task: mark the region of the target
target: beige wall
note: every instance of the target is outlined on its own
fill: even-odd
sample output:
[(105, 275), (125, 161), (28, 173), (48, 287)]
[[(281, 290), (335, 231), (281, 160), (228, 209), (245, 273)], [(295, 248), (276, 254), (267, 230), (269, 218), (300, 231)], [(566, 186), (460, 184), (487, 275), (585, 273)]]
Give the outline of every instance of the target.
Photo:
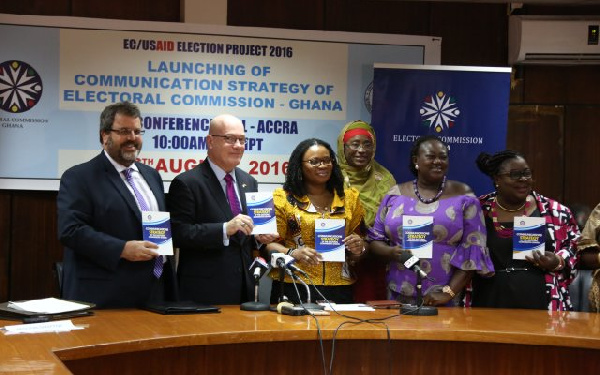
[(181, 0), (180, 8), (181, 10), (181, 21), (185, 23), (211, 24), (218, 25), (227, 25), (227, 0)]

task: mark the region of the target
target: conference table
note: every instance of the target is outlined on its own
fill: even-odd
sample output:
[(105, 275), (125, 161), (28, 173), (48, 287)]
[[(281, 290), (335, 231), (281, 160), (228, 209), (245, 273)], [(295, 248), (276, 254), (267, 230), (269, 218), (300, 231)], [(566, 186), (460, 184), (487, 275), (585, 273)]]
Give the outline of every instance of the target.
[[(8, 335), (0, 334), (0, 373), (15, 374), (314, 374), (585, 374), (600, 370), (600, 314), (530, 310), (440, 308), (437, 316), (400, 316), (398, 310), (383, 309), (372, 312), (343, 312), (349, 318), (333, 313), (328, 316), (289, 316), (267, 311), (259, 312), (241, 311), (239, 306), (221, 306), (221, 313), (188, 315), (162, 315), (135, 309), (99, 310), (92, 316), (72, 319), (73, 323), (86, 328), (69, 332)], [(17, 321), (0, 320), (0, 327), (21, 323)]]

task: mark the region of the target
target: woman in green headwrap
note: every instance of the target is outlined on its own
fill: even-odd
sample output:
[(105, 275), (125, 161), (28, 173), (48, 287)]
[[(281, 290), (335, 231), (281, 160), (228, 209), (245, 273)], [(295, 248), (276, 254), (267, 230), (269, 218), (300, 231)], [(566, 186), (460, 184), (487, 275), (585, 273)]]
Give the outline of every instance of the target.
[[(360, 199), (365, 211), (365, 223), (370, 227), (373, 223), (381, 200), (389, 190), (396, 182), (394, 178), (390, 172), (374, 160), (376, 141), (374, 130), (369, 124), (363, 121), (358, 120), (346, 124), (338, 136), (337, 145), (337, 158), (345, 178), (346, 187), (353, 187), (360, 191)], [(358, 264), (357, 275), (358, 279), (354, 286), (354, 297), (356, 302), (363, 302), (369, 300), (386, 299), (385, 263), (368, 256)]]

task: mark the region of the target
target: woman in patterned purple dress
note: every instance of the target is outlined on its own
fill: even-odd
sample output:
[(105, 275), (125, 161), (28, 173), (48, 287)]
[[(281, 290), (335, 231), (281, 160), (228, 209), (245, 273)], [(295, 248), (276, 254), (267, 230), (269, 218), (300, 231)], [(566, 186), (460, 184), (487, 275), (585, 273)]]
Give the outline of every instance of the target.
[(403, 252), (403, 215), (433, 216), (433, 248), (431, 258), (421, 258), (420, 268), (427, 273), (428, 279), (422, 279), (423, 303), (427, 305), (460, 305), (462, 288), (470, 281), (474, 271), (486, 277), (493, 275), (494, 268), (486, 248), (486, 230), (480, 206), (470, 187), (463, 183), (446, 179), (448, 164), (448, 147), (439, 137), (429, 135), (421, 137), (415, 141), (410, 154), (410, 170), (416, 177), (414, 181), (408, 181), (394, 186), (382, 200), (373, 226), (369, 232), (368, 238), (370, 251), (389, 260), (387, 276), (389, 298), (405, 303), (415, 304), (416, 300), (416, 273), (405, 268), (399, 259)]

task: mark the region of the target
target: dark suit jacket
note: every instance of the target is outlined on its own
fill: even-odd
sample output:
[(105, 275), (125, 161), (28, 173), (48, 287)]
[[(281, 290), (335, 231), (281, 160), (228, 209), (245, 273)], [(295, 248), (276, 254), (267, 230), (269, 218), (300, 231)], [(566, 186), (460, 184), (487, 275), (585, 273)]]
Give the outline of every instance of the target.
[[(253, 282), (248, 272), (255, 243), (252, 236), (245, 236), (239, 232), (230, 238), (229, 246), (223, 246), (223, 224), (233, 218), (224, 190), (207, 161), (179, 175), (172, 181), (167, 198), (167, 206), (171, 213), (173, 241), (180, 250), (178, 270), (179, 291), (181, 298), (209, 304), (237, 304), (253, 299)], [(245, 192), (257, 192), (258, 183), (254, 178), (237, 167), (235, 171), (243, 214), (247, 212)]]
[[(63, 264), (64, 271), (63, 282), (63, 298), (91, 302), (102, 308), (115, 307), (134, 307), (143, 305), (154, 292), (165, 284), (163, 279), (160, 283), (152, 275), (154, 261), (132, 262), (120, 258), (125, 243), (130, 240), (142, 240), (142, 228), (141, 213), (136, 205), (135, 199), (127, 188), (114, 167), (103, 153), (87, 162), (70, 168), (62, 175), (57, 199), (58, 217), (58, 235), (61, 243), (65, 246)], [(141, 174), (148, 183), (157, 201), (161, 212), (166, 210), (163, 182), (156, 170), (143, 164), (136, 163)], [(168, 260), (165, 266), (164, 278), (174, 277), (173, 263)], [(174, 280), (168, 280), (169, 291), (168, 296), (173, 293)]]

